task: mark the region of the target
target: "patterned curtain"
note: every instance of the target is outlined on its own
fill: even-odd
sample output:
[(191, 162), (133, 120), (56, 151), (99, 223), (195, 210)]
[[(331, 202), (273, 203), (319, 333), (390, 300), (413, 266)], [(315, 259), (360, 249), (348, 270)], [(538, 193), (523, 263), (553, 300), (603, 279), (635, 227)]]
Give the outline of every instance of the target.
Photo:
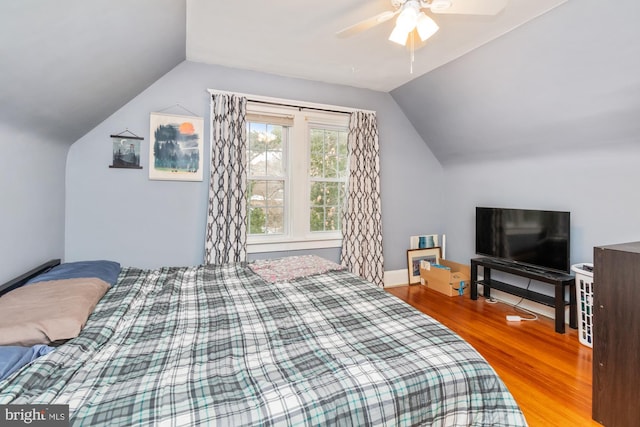
[(246, 261), (247, 213), (246, 198), (247, 187), (246, 178), (246, 123), (245, 119), (247, 99), (232, 94), (212, 94), (211, 113), (212, 122), (210, 186), (204, 262), (208, 264), (216, 264)]
[(342, 224), (343, 241), (341, 257), (341, 263), (354, 273), (381, 287), (384, 285), (381, 210), (379, 172), (379, 153), (377, 123), (375, 113), (369, 113), (358, 111), (351, 114), (349, 129), (348, 143), (350, 156), (350, 166), (347, 201)]

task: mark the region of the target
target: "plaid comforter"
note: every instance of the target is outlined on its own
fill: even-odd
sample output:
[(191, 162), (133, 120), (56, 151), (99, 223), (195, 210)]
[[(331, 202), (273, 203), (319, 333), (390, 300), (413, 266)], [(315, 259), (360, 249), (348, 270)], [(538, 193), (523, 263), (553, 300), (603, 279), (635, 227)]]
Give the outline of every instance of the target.
[(519, 408), (495, 372), (474, 349), (442, 325), (347, 271), (335, 271), (276, 284), (265, 282), (244, 264), (146, 270), (124, 268), (116, 285), (105, 295), (79, 336), (0, 383), (0, 403), (47, 403), (70, 404), (71, 425), (99, 426), (138, 425), (230, 426), (251, 425), (385, 425), (507, 426), (526, 425)]

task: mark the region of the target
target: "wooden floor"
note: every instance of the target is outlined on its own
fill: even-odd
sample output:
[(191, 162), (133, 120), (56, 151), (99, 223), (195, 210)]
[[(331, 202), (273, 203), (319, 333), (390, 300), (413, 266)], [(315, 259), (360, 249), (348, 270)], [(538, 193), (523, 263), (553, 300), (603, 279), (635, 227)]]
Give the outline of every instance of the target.
[(592, 349), (579, 343), (577, 331), (568, 327), (565, 334), (555, 333), (553, 320), (543, 317), (536, 321), (506, 322), (506, 314), (529, 316), (501, 303), (490, 303), (481, 297), (473, 302), (467, 295), (463, 297), (449, 297), (420, 285), (399, 287), (387, 288), (387, 291), (441, 322), (461, 336), (485, 357), (503, 380), (520, 406), (530, 426), (534, 427), (567, 426), (601, 426), (591, 419)]

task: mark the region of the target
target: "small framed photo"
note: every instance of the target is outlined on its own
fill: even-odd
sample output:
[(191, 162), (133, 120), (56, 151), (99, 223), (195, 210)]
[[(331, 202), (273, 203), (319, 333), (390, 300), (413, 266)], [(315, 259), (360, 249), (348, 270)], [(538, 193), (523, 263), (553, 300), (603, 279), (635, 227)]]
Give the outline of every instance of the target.
[(144, 139), (140, 137), (129, 137), (118, 135), (111, 135), (113, 147), (113, 158), (112, 165), (108, 166), (111, 168), (118, 168), (141, 169), (140, 162), (140, 141)]
[(410, 249), (427, 248), (437, 247), (440, 246), (439, 243), (438, 234), (429, 234), (431, 235), (426, 235), (410, 236)]
[(426, 261), (432, 264), (439, 264), (441, 257), (441, 247), (431, 247), (433, 248), (415, 249), (411, 249), (407, 250), (408, 278), (409, 285), (420, 283), (420, 265), (421, 261)]

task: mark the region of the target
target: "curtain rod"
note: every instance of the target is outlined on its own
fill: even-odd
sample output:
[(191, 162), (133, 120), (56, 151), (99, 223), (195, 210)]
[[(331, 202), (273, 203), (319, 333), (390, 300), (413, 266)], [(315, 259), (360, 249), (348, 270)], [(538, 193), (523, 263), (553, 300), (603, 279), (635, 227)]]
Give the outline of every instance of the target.
[(351, 108), (317, 103), (312, 103), (301, 101), (278, 98), (260, 96), (248, 94), (208, 89), (208, 94), (228, 94), (246, 97), (248, 101), (258, 103), (294, 108), (329, 112), (341, 114), (349, 114), (357, 111), (361, 111), (367, 113), (376, 113), (376, 111)]
[(260, 100), (255, 100), (247, 98), (248, 102), (270, 105), (278, 106), (295, 108), (299, 110), (310, 110), (326, 112), (341, 114), (347, 115), (352, 113), (351, 112), (345, 111), (334, 110), (330, 109), (315, 107), (309, 107), (296, 105), (277, 102), (266, 101)]

